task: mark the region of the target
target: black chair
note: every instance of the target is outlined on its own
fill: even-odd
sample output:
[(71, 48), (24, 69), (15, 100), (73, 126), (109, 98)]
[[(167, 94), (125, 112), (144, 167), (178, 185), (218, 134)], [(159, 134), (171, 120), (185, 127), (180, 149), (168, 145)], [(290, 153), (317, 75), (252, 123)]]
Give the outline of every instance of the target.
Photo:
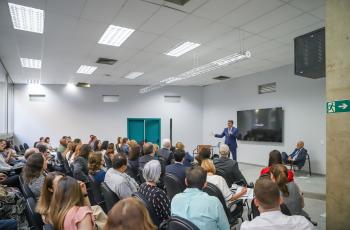
[(21, 152), (17, 145), (14, 145), (14, 150), (15, 150), (17, 154), (21, 153)]
[(29, 147), (27, 143), (24, 143), (23, 146), (25, 150), (29, 149)]
[(164, 178), (164, 183), (166, 192), (171, 202), (172, 199), (175, 195), (184, 191), (186, 187), (183, 181), (182, 183), (178, 177), (174, 175), (169, 173), (165, 173)]
[(104, 154), (104, 160), (106, 168), (108, 169), (112, 167), (112, 163), (111, 159), (106, 155), (108, 154)]
[(27, 199), (33, 197), (31, 198), (35, 198), (34, 194), (33, 193), (29, 187), (28, 184), (24, 183), (24, 181), (22, 177), (20, 175), (19, 177), (20, 187), (22, 191), (24, 198)]
[(54, 230), (54, 227), (50, 224), (46, 224), (43, 226), (43, 230)]
[[(90, 193), (89, 197), (89, 199), (91, 195), (93, 198), (93, 202), (92, 202), (94, 205), (98, 205), (104, 209), (105, 211), (105, 208), (103, 208), (104, 204), (104, 201), (101, 192), (101, 185), (97, 182), (95, 180), (93, 176), (94, 175), (89, 175), (90, 182), (88, 183), (87, 184), (88, 193)], [(91, 202), (91, 200), (89, 201)]]
[(298, 170), (300, 170), (305, 166), (306, 160), (308, 163), (309, 173), (310, 177), (312, 173), (311, 174), (311, 169), (310, 156), (307, 152), (306, 154), (306, 158), (304, 163), (303, 166), (300, 167), (300, 169), (297, 165), (291, 164), (290, 165), (291, 169), (296, 170), (294, 171)]
[(101, 185), (101, 191), (105, 205), (105, 212), (108, 213), (109, 211), (114, 205), (116, 203), (120, 200), (118, 196), (109, 188), (105, 182), (102, 182)]
[(162, 222), (159, 228), (161, 230), (199, 230), (199, 228), (191, 222), (188, 220), (178, 216), (171, 216), (169, 220)]
[(23, 153), (25, 152), (25, 149), (21, 143), (19, 146), (20, 151)]
[(242, 216), (243, 212), (243, 202), (242, 200), (238, 200), (231, 203), (232, 205), (235, 204), (237, 206), (233, 213), (232, 214), (226, 205), (226, 202), (221, 192), (218, 187), (211, 183), (207, 183), (207, 187), (203, 188), (203, 191), (207, 193), (208, 193), (208, 195), (217, 197), (221, 203), (224, 209), (228, 219), (230, 226), (233, 226), (238, 218), (241, 218), (243, 222)]
[(148, 211), (154, 225), (158, 226), (160, 225), (160, 221), (157, 216), (153, 206), (141, 193), (137, 192), (132, 195), (132, 196), (140, 200), (145, 206)]
[(35, 198), (29, 197), (31, 198), (26, 199), (26, 208), (30, 217), (28, 220), (30, 225), (31, 229), (40, 230), (42, 229), (44, 224), (40, 215), (41, 214), (39, 214), (35, 212), (36, 202), (34, 199)]
[(60, 159), (59, 155), (61, 155), (62, 161), (61, 163), (65, 172), (66, 175), (73, 177), (73, 173), (71, 167), (70, 167), (68, 162), (66, 158), (64, 158), (61, 154), (57, 154), (58, 159)]

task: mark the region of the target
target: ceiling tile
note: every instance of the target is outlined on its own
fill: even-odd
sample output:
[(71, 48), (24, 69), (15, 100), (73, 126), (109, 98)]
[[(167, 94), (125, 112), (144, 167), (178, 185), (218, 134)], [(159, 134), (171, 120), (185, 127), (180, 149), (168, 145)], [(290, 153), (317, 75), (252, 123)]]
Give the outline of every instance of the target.
[(316, 9), (309, 12), (310, 14), (319, 18), (323, 20), (325, 20), (325, 7), (323, 6), (321, 7), (320, 7)]
[(219, 20), (220, 23), (237, 27), (247, 23), (277, 8), (283, 4), (284, 3), (278, 0), (263, 0), (265, 1), (257, 0), (252, 0), (247, 3), (239, 7)]
[(201, 44), (204, 44), (208, 42), (213, 41), (221, 37), (225, 34), (232, 30), (232, 28), (228, 26), (221, 24), (217, 23), (213, 23), (203, 28), (195, 33), (188, 35), (188, 38), (192, 40), (192, 41), (196, 41)]
[(159, 53), (164, 54), (164, 53), (181, 44), (183, 41), (179, 39), (171, 38), (163, 36), (155, 40), (144, 49), (146, 51), (156, 52)]
[(319, 19), (315, 17), (308, 14), (303, 14), (291, 20), (274, 27), (261, 33), (261, 35), (270, 38), (277, 38), (285, 35), (291, 32), (299, 29), (313, 24), (319, 21)]
[(161, 7), (156, 5), (142, 1), (137, 0), (133, 0), (131, 1), (127, 1), (127, 2), (123, 7), (120, 12), (114, 20), (112, 24), (122, 26), (124, 27), (137, 29), (140, 26), (156, 12), (156, 11)]
[(74, 28), (74, 32), (72, 34), (72, 38), (79, 40), (90, 41), (91, 41), (97, 44), (100, 38), (108, 27), (105, 23), (97, 22), (89, 20), (84, 19), (80, 19), (77, 24), (78, 25)]
[(306, 12), (309, 11), (313, 10), (323, 5), (325, 5), (325, 0), (294, 0), (287, 3), (302, 10)]
[(205, 4), (198, 9), (193, 13), (194, 15), (199, 16), (213, 20), (217, 20), (223, 16), (236, 8), (237, 8), (248, 1), (249, 0), (210, 0)]
[(100, 22), (111, 23), (115, 17), (126, 0), (97, 0), (99, 1), (93, 0), (87, 0), (85, 6), (81, 15), (81, 17), (85, 19), (94, 20)]
[(73, 0), (75, 1), (69, 0), (47, 0), (47, 7), (46, 14), (49, 15), (53, 12), (53, 13), (57, 13), (67, 15), (69, 16), (80, 17), (81, 14), (85, 4), (85, 0)]
[(272, 27), (282, 23), (299, 15), (303, 13), (302, 11), (288, 5), (285, 5), (281, 7), (277, 9), (276, 9), (270, 13), (263, 16), (257, 19), (256, 20), (245, 25), (242, 28), (250, 32), (257, 33), (258, 33)]
[(149, 32), (157, 34), (161, 34), (163, 33), (182, 19), (186, 16), (186, 14), (182, 12), (177, 11), (166, 8), (162, 8), (154, 14), (146, 23), (141, 26), (140, 30), (142, 31)]
[(162, 1), (162, 5), (163, 4), (166, 6), (168, 6), (175, 9), (189, 13), (191, 13), (200, 7), (208, 1), (209, 0), (191, 0), (184, 5), (183, 6), (176, 4), (168, 2)]
[(239, 47), (240, 36), (240, 32), (237, 30), (233, 30), (233, 31), (226, 33), (221, 36), (218, 37), (210, 42), (209, 41), (206, 45), (208, 46), (217, 48), (222, 49), (226, 48), (229, 49), (233, 48), (234, 50), (237, 46)]
[(144, 48), (157, 38), (157, 35), (149, 33), (147, 33), (139, 31), (135, 31), (122, 45), (124, 47), (129, 47), (135, 49), (142, 49)]

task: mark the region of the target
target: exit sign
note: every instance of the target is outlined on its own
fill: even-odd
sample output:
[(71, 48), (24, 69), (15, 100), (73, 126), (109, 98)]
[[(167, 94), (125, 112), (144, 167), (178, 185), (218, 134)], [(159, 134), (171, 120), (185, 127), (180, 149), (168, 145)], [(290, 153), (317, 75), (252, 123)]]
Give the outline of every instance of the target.
[(327, 102), (327, 113), (333, 113), (346, 112), (350, 112), (350, 100), (339, 100), (335, 101)]

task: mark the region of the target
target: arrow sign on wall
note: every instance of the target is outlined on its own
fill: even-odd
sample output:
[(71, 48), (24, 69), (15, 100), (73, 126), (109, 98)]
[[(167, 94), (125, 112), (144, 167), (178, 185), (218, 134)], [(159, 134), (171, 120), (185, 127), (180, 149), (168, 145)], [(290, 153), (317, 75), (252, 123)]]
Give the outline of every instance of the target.
[(350, 112), (350, 100), (337, 100), (339, 101), (335, 101), (327, 102), (327, 113), (333, 113), (346, 112)]

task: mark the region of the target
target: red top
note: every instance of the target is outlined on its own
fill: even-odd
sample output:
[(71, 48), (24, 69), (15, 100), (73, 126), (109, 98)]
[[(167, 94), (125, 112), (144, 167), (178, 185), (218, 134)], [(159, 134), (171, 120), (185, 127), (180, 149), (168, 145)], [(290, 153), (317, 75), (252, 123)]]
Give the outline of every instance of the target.
[[(288, 182), (293, 182), (294, 180), (294, 172), (292, 170), (288, 170)], [(260, 173), (260, 176), (264, 174), (269, 174), (270, 168), (271, 167), (267, 167), (263, 169), (262, 169)]]

